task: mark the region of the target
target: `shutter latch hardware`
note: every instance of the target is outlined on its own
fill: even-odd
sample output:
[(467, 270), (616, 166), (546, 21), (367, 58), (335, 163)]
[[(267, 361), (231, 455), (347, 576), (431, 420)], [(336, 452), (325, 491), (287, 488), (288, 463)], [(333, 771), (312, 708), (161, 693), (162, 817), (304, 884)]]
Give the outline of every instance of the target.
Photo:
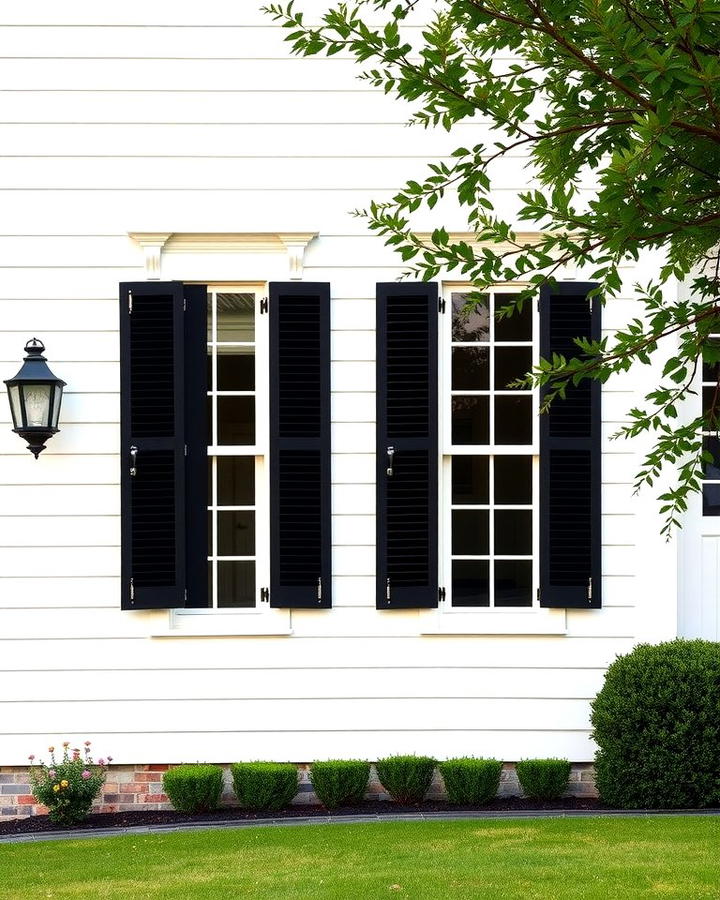
[(260, 314), (264, 314), (268, 313), (268, 297), (263, 297), (260, 301)]
[(134, 445), (130, 447), (131, 466), (130, 467), (130, 476), (137, 476), (137, 458), (138, 450), (137, 446)]
[(395, 451), (394, 445), (387, 448), (388, 466), (386, 472), (387, 476), (392, 477), (393, 475), (393, 463)]
[(390, 602), (391, 596), (390, 578), (387, 578), (386, 585), (386, 600)]
[(588, 580), (587, 594), (587, 598), (588, 602), (592, 602), (592, 578), (591, 576)]
[(269, 602), (269, 590), (266, 586), (260, 589), (260, 598), (261, 602)]
[(322, 598), (322, 581), (321, 577), (318, 577), (317, 582), (317, 596), (318, 602), (320, 602)]
[(131, 602), (134, 602), (134, 580), (131, 576), (129, 586), (130, 598)]
[(446, 313), (445, 312), (446, 306), (446, 302), (444, 298), (440, 298), (438, 304), (438, 310), (440, 314)]
[(438, 598), (440, 603), (445, 602), (446, 596), (446, 591), (444, 587), (439, 587), (438, 592)]
[(132, 292), (128, 290), (128, 312), (130, 316), (132, 314), (133, 304), (133, 299)]

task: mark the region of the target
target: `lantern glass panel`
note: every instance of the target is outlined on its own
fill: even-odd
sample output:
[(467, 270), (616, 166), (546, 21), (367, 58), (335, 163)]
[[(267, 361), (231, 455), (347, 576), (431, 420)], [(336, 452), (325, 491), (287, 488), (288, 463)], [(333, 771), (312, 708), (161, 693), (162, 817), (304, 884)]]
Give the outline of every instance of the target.
[(22, 413), (20, 403), (19, 387), (16, 385), (9, 387), (9, 396), (14, 428), (22, 427)]
[(26, 423), (26, 427), (47, 427), (49, 423), (50, 409), (51, 385), (47, 384), (24, 384), (22, 387), (25, 405)]
[(51, 427), (57, 430), (58, 425), (63, 388), (62, 385), (54, 385), (54, 392), (52, 408), (52, 418)]

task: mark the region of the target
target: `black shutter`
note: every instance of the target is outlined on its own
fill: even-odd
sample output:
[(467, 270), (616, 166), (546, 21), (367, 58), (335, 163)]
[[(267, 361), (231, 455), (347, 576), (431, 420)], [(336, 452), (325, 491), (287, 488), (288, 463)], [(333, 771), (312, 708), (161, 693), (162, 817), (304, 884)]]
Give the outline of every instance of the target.
[(183, 287), (179, 282), (159, 283), (123, 283), (120, 287), (121, 401), (122, 609), (172, 608), (184, 606), (186, 583), (185, 538), (184, 337)]
[(185, 503), (186, 585), (187, 591), (185, 607), (200, 608), (209, 606), (208, 589), (208, 522), (207, 411), (207, 289), (205, 285), (183, 285), (185, 307), (184, 348), (185, 435), (186, 454), (185, 459)]
[[(540, 416), (540, 605), (544, 607), (577, 608), (599, 608), (601, 604), (601, 388), (599, 381), (586, 379), (576, 386), (568, 386), (566, 398), (555, 398), (548, 413)], [(540, 295), (540, 355), (550, 359), (554, 353), (573, 358), (581, 352), (572, 339), (580, 337), (599, 340), (601, 336), (601, 300), (597, 296), (589, 300), (586, 294), (598, 285), (591, 283), (559, 283), (555, 287), (543, 286)]]
[(328, 284), (293, 282), (269, 284), (270, 348), (270, 475), (271, 568), (270, 605), (274, 607), (315, 609), (331, 607), (331, 492), (330, 451), (330, 292)]
[(377, 609), (403, 609), (436, 607), (438, 602), (438, 377), (437, 368), (438, 291), (435, 283), (382, 283), (377, 287)]

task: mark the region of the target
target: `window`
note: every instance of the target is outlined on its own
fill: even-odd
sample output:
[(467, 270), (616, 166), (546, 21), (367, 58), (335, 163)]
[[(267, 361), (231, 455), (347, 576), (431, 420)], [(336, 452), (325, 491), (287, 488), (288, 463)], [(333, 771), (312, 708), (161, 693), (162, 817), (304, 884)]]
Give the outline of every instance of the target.
[(121, 284), (121, 467), (122, 527), (121, 597), (123, 609), (257, 610), (261, 608), (323, 608), (331, 605), (330, 550), (330, 285), (305, 282), (272, 283), (254, 288), (250, 285), (201, 285), (159, 281)]
[(537, 398), (532, 391), (509, 386), (530, 370), (537, 358), (537, 305), (527, 302), (520, 313), (498, 320), (494, 312), (510, 302), (514, 295), (507, 290), (494, 291), (468, 310), (468, 294), (450, 289), (446, 294), (447, 316), (442, 340), (445, 351), (442, 408), (446, 410), (443, 464), (446, 502), (450, 507), (448, 544), (451, 570), (446, 574), (451, 608), (490, 608), (529, 607), (537, 603), (537, 495), (538, 491)]
[[(702, 402), (703, 412), (708, 420), (702, 434), (703, 450), (712, 454), (712, 461), (704, 464), (704, 480), (702, 492), (703, 516), (720, 516), (720, 423), (717, 418), (720, 413), (720, 363), (707, 359), (702, 364)], [(709, 336), (708, 341), (712, 351), (708, 356), (715, 356), (720, 349), (720, 334)]]
[(211, 608), (254, 608), (259, 601), (259, 590), (266, 582), (267, 536), (260, 524), (265, 521), (267, 502), (265, 486), (265, 438), (267, 418), (265, 348), (268, 331), (258, 313), (262, 290), (230, 285), (208, 287), (207, 303), (208, 469), (208, 597)]

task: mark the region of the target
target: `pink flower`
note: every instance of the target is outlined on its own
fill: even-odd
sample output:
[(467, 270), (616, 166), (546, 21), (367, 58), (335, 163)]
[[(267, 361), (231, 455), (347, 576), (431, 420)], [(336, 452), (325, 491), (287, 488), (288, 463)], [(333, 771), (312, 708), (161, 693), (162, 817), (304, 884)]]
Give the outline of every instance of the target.
[(63, 742), (63, 747), (65, 748), (69, 747), (69, 742), (65, 741), (67, 742)]
[(31, 755), (27, 758), (31, 761), (33, 761), (35, 758), (35, 756), (33, 755)]
[(98, 761), (98, 763), (100, 766), (104, 766), (105, 764), (105, 760), (102, 758), (101, 757)]
[(112, 759), (114, 759), (110, 756), (107, 757), (107, 761), (108, 763), (112, 762)]
[(88, 747), (92, 744), (91, 743), (90, 741), (85, 741), (85, 746)]
[(91, 774), (89, 770), (85, 770), (81, 773), (81, 777), (85, 780), (91, 778)]
[(56, 772), (53, 768), (48, 771), (48, 775), (50, 779), (54, 779), (56, 776)]

